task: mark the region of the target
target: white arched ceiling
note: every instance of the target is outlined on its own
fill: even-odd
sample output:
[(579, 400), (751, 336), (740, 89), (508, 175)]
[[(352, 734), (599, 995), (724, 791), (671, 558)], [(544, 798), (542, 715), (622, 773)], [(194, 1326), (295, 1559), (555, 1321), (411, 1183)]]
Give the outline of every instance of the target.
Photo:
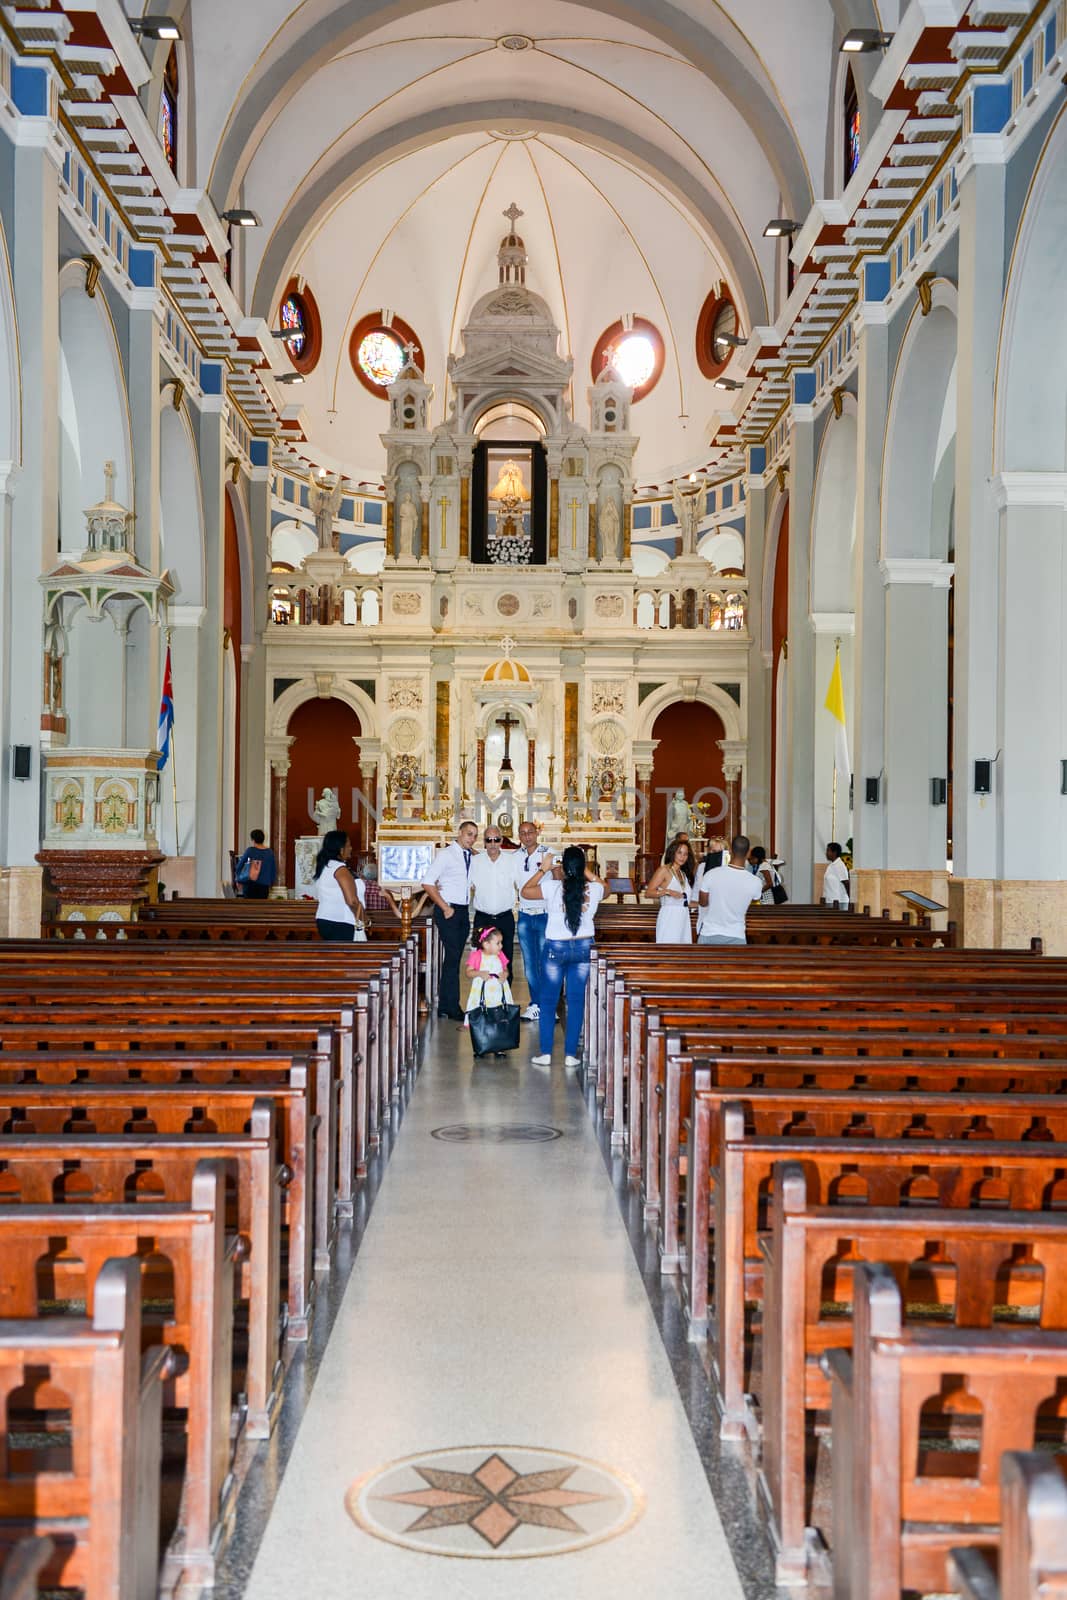
[(133, 502), (130, 462), (132, 458), (128, 405), (119, 354), (111, 322), (100, 296), (90, 298), (84, 290), (84, 269), (78, 268), (79, 277), (61, 292), (59, 313), (60, 327), (59, 398), (60, 426), (59, 500), (60, 549), (82, 551), (87, 541), (84, 511), (105, 498), (105, 464), (111, 460), (115, 466), (114, 499), (129, 508)]
[(715, 529), (698, 543), (698, 553), (714, 564), (719, 571), (744, 572), (746, 559), (744, 538), (740, 532), (731, 528)]
[[(1063, 285), (1067, 278), (1067, 117), (1062, 110), (1049, 138), (1032, 185), (1011, 270), (1002, 324), (998, 368), (995, 463), (998, 471), (1063, 472), (1067, 467), (1067, 322), (1062, 313)], [(1061, 306), (1061, 313), (1050, 316), (1048, 307)]]
[(313, 529), (304, 524), (293, 522), (286, 522), (275, 526), (271, 538), (271, 555), (273, 563), (281, 563), (294, 569), (299, 569), (305, 557), (317, 548), (317, 538)]
[(882, 554), (886, 557), (945, 559), (949, 534), (948, 517), (951, 505), (936, 493), (939, 466), (950, 459), (955, 437), (955, 382), (958, 332), (954, 288), (941, 281), (934, 286), (935, 304), (926, 319), (916, 313), (905, 337), (890, 398), (883, 477)]
[(168, 402), (161, 413), (160, 432), (161, 467), (160, 483), (162, 560), (175, 582), (174, 603), (185, 606), (204, 604), (204, 543), (201, 490), (196, 456), (186, 420)]
[(813, 506), (810, 610), (817, 613), (849, 613), (854, 609), (853, 560), (856, 524), (857, 419), (851, 407), (829, 423), (820, 454)]

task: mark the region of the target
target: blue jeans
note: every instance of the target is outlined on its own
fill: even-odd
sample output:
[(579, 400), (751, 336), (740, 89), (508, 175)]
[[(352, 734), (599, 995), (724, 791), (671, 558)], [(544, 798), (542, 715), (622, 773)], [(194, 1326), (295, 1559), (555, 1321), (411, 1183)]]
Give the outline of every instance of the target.
[(517, 935), (523, 959), (524, 970), (530, 993), (530, 1004), (539, 1004), (542, 985), (542, 968), (547, 918), (546, 914), (530, 915), (519, 912)]
[(561, 991), (566, 990), (565, 1054), (577, 1057), (584, 1018), (585, 999), (589, 975), (592, 938), (569, 940), (546, 940), (544, 946), (539, 1020), (540, 1054), (551, 1054), (555, 1024), (555, 1014)]

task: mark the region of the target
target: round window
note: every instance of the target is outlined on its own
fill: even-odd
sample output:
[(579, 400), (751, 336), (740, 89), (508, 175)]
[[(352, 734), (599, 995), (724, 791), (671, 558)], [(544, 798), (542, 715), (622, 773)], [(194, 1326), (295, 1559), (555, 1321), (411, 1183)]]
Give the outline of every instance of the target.
[[(632, 390), (634, 401), (639, 401), (651, 392), (662, 374), (665, 357), (664, 340), (655, 325), (645, 318), (633, 316), (625, 326), (621, 320), (603, 331), (595, 346), (591, 366), (594, 383), (608, 367), (613, 367), (623, 382)], [(618, 416), (613, 407), (611, 417), (605, 412), (605, 422), (614, 422)]]
[(734, 353), (734, 345), (729, 341), (741, 332), (738, 314), (725, 282), (720, 282), (719, 286), (708, 294), (699, 316), (696, 331), (696, 356), (701, 373), (710, 380), (721, 376)]
[[(411, 327), (397, 316), (390, 314), (389, 321), (384, 321), (382, 312), (377, 312), (361, 318), (352, 330), (349, 347), (350, 358), (355, 375), (367, 390), (381, 399), (388, 399), (388, 389), (400, 375), (406, 363), (406, 350), (409, 345), (414, 347), (414, 360), (421, 370), (424, 362), (421, 344)], [(415, 421), (415, 406), (406, 405), (401, 414), (404, 421)]]

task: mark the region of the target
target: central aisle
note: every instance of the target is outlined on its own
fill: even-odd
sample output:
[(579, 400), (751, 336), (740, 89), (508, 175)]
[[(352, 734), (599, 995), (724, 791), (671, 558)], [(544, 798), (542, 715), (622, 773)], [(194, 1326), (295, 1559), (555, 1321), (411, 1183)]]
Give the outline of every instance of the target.
[(525, 1050), (503, 1062), (473, 1064), (465, 1031), (440, 1021), (426, 1040), (422, 1068), (246, 1590), (249, 1600), (347, 1600), (355, 1592), (391, 1597), (567, 1596), (567, 1600), (645, 1594), (741, 1600), (741, 1588), (574, 1074), (530, 1067)]

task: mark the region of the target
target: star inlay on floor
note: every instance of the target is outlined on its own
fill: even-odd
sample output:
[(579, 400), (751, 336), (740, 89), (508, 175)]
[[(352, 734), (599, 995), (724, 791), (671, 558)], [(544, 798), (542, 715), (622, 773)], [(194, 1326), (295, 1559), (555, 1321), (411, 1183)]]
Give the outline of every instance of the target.
[(640, 1516), (644, 1504), (639, 1491), (624, 1475), (571, 1454), (526, 1447), (465, 1447), (420, 1455), (376, 1469), (351, 1487), (345, 1503), (354, 1521), (368, 1533), (425, 1553), (464, 1558), (529, 1558), (570, 1552), (621, 1534)]

